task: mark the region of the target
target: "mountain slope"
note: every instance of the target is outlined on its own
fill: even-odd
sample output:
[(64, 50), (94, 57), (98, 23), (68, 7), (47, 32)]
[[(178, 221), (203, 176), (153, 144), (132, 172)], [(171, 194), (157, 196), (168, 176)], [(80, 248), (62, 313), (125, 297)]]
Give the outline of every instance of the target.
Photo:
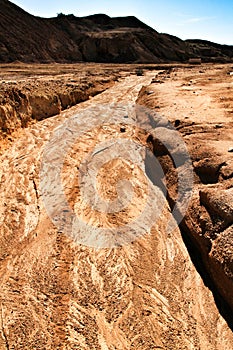
[(73, 44), (66, 33), (53, 25), (51, 21), (32, 16), (9, 1), (1, 0), (0, 3), (0, 61), (7, 62), (16, 60), (25, 61), (45, 61), (60, 60), (61, 56), (60, 52), (62, 52), (63, 60), (70, 59), (81, 60), (81, 55), (78, 49)]
[(67, 15), (59, 14), (57, 18), (46, 19), (30, 15), (19, 7), (7, 0), (0, 0), (0, 62), (10, 62), (14, 61), (31, 62), (77, 62), (81, 61), (100, 62), (113, 62), (123, 63), (128, 62), (149, 63), (155, 63), (163, 61), (185, 61), (192, 57), (200, 56), (207, 60), (211, 60), (212, 56), (217, 57), (222, 60), (229, 61), (233, 56), (233, 47), (217, 47), (211, 46), (210, 54), (206, 55), (206, 51), (191, 42), (181, 40), (173, 36), (165, 34), (160, 34), (133, 16), (112, 18), (103, 14), (94, 15), (80, 18), (73, 15)]

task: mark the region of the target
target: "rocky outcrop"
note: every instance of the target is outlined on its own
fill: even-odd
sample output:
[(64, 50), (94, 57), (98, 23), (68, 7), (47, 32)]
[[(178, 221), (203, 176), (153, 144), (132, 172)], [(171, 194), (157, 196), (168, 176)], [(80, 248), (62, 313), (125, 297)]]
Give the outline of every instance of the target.
[(223, 63), (227, 61), (227, 57), (231, 59), (232, 61), (233, 57), (233, 46), (223, 45), (222, 45), (205, 40), (186, 40), (187, 43), (189, 43), (192, 49), (194, 54), (198, 57), (202, 57), (203, 61), (210, 61), (214, 62), (218, 61)]
[(217, 216), (220, 219), (223, 226), (227, 227), (232, 224), (233, 224), (233, 205), (232, 201), (233, 197), (233, 188), (231, 188), (224, 190), (207, 188), (209, 189), (200, 190), (200, 201), (202, 205), (204, 205), (207, 210), (215, 217)]
[[(192, 200), (185, 214), (180, 226), (184, 233), (192, 242), (201, 256), (204, 267), (206, 272), (214, 283), (218, 291), (233, 311), (233, 298), (232, 294), (233, 286), (233, 252), (232, 248), (233, 236), (233, 192), (232, 181), (225, 184), (220, 182), (216, 185), (194, 186)], [(182, 164), (174, 164), (174, 157), (178, 157), (179, 160), (184, 159), (183, 150), (174, 144), (175, 140), (172, 136), (172, 130), (167, 132), (167, 129), (158, 128), (158, 133), (156, 129), (148, 136), (148, 141), (152, 146), (154, 153), (157, 157), (163, 169), (166, 184), (168, 192), (167, 197), (172, 210), (177, 200), (178, 186), (177, 172), (186, 173), (187, 169), (181, 169)], [(210, 179), (212, 180), (211, 166), (207, 171), (206, 175), (211, 174)], [(160, 146), (161, 140), (163, 141), (163, 147)], [(217, 159), (212, 159), (214, 165)], [(196, 169), (199, 170), (199, 162)], [(171, 151), (168, 150), (171, 145)], [(211, 158), (209, 162), (211, 165)]]
[[(184, 150), (178, 143), (172, 125), (175, 125), (181, 136), (192, 134), (192, 138), (185, 138), (193, 168), (194, 182), (192, 186), (192, 198), (186, 211), (183, 215), (183, 219), (180, 223), (181, 230), (198, 269), (214, 293), (220, 306), (225, 301), (229, 310), (233, 310), (233, 249), (233, 200), (232, 157), (225, 147), (223, 155), (213, 148), (208, 146), (208, 141), (200, 142), (202, 136), (196, 136), (194, 122), (187, 123), (185, 118), (181, 120), (172, 119), (172, 124), (170, 124), (153, 109), (151, 116), (154, 121), (154, 129), (150, 134), (147, 141), (162, 167), (165, 176), (163, 180), (166, 184), (167, 192), (167, 198), (172, 211), (179, 191), (178, 174), (182, 170), (185, 174), (186, 168), (182, 169), (184, 157)], [(139, 94), (138, 103), (148, 106), (157, 106), (156, 95), (156, 90), (152, 88), (153, 84), (160, 84), (168, 78), (164, 74), (163, 81), (152, 81), (152, 85), (143, 88)], [(229, 140), (228, 132), (231, 133), (232, 124), (227, 124), (228, 120), (226, 117), (226, 126), (216, 124), (211, 132), (205, 125), (197, 126), (197, 134), (204, 131), (209, 132), (208, 139), (214, 142), (217, 138), (222, 141), (220, 135), (216, 131), (219, 127), (223, 128), (223, 135)], [(228, 321), (232, 322), (231, 315)], [(188, 124), (187, 130), (184, 126)], [(151, 90), (151, 94), (147, 94)]]

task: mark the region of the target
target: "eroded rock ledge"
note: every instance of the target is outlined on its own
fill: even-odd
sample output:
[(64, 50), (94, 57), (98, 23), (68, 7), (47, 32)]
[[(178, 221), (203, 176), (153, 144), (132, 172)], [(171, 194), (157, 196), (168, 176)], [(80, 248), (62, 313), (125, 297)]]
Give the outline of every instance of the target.
[[(172, 123), (180, 133), (184, 136), (191, 132), (193, 137), (185, 139), (192, 162), (194, 173), (194, 182), (192, 199), (180, 227), (185, 239), (191, 242), (192, 250), (202, 259), (198, 263), (204, 275), (208, 274), (207, 279), (215, 290), (215, 294), (219, 295), (233, 311), (233, 200), (233, 166), (231, 154), (226, 152), (225, 157), (206, 142), (200, 142), (198, 135), (200, 128), (202, 133), (208, 132), (208, 139), (216, 140), (216, 129), (220, 128), (224, 130), (224, 125), (218, 125), (211, 129), (207, 122), (200, 126), (195, 123), (190, 123), (183, 120), (172, 120)], [(152, 116), (155, 121), (156, 128), (151, 133), (148, 139), (148, 143), (159, 161), (163, 169), (168, 192), (167, 199), (172, 209), (177, 197), (177, 171), (181, 168), (183, 164), (178, 164), (178, 168), (174, 166), (173, 157), (175, 151), (177, 156), (182, 155), (182, 150), (177, 147), (173, 148), (173, 154), (168, 151), (161, 141), (165, 136), (167, 144), (173, 145), (174, 141), (172, 129), (168, 133), (166, 118), (152, 111)], [(151, 86), (143, 87), (141, 91), (137, 102), (142, 105), (152, 107), (154, 111), (160, 109), (159, 104), (155, 97), (150, 97), (149, 95), (156, 96), (156, 89), (153, 90), (153, 84), (160, 84), (165, 82), (171, 77), (163, 73), (159, 80), (153, 81)], [(227, 124), (225, 128), (230, 128)]]
[(62, 111), (81, 102), (85, 101), (112, 86), (120, 74), (113, 74), (108, 77), (94, 74), (91, 79), (83, 78), (76, 76), (72, 78), (68, 77), (59, 77), (55, 80), (51, 78), (46, 80), (42, 79), (36, 79), (30, 82), (26, 81), (20, 82), (3, 81), (1, 88), (0, 103), (0, 130), (6, 134), (10, 134), (20, 128), (27, 127), (33, 120), (38, 121), (58, 114)]

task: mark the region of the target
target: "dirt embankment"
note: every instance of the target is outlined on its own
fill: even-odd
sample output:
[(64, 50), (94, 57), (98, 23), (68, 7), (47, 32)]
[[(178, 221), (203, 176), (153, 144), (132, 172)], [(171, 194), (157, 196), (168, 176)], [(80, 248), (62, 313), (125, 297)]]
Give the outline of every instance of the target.
[(121, 75), (118, 68), (109, 72), (107, 67), (98, 69), (90, 65), (83, 66), (81, 65), (59, 65), (56, 69), (56, 65), (35, 65), (31, 66), (17, 65), (3, 65), (1, 68), (0, 105), (0, 128), (3, 137), (11, 134), (18, 129), (26, 127), (34, 121), (39, 121), (58, 114), (62, 111), (74, 105), (84, 101), (97, 94), (102, 92), (114, 84), (114, 83)]
[[(202, 271), (204, 266), (205, 270), (204, 277), (208, 274), (206, 281), (209, 285), (213, 283), (219, 294), (233, 310), (233, 203), (233, 136), (233, 97), (232, 90), (233, 78), (231, 73), (233, 70), (232, 66), (210, 66), (205, 66), (187, 69), (175, 69), (160, 74), (157, 78), (153, 80), (151, 85), (142, 89), (137, 102), (158, 111), (157, 118), (166, 116), (181, 134), (185, 141), (192, 161), (194, 172), (194, 183), (192, 199), (181, 225), (185, 241), (191, 242), (190, 249), (197, 267)], [(168, 189), (168, 199), (171, 207), (173, 207), (177, 194), (177, 171), (172, 160), (172, 155), (160, 144), (156, 130), (149, 140), (151, 145), (163, 168), (166, 178), (166, 182)], [(168, 136), (167, 142), (172, 144), (172, 137)]]
[(0, 149), (4, 148), (4, 142), (13, 141), (18, 131), (22, 128), (28, 127), (32, 123), (57, 115), (63, 111), (100, 93), (113, 86), (115, 82), (133, 73), (139, 75), (143, 74), (143, 71), (164, 69), (175, 66), (171, 64), (157, 65), (135, 65), (89, 64), (85, 63), (81, 64), (26, 64), (16, 63), (14, 64), (2, 64), (0, 68), (0, 138), (1, 142)]

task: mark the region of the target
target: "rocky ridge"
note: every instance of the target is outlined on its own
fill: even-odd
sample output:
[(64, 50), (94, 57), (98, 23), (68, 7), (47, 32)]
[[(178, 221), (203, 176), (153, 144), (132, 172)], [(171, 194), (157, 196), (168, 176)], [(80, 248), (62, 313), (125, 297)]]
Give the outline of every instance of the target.
[(0, 62), (12, 62), (17, 61), (46, 63), (50, 62), (71, 63), (84, 61), (85, 62), (139, 63), (178, 62), (184, 62), (193, 57), (200, 57), (205, 61), (217, 61), (228, 62), (233, 60), (233, 47), (200, 41), (184, 41), (171, 35), (159, 33), (133, 16), (112, 18), (104, 14), (100, 14), (84, 17), (76, 17), (72, 15), (59, 14), (57, 18), (42, 18), (31, 15), (8, 0), (0, 0)]

